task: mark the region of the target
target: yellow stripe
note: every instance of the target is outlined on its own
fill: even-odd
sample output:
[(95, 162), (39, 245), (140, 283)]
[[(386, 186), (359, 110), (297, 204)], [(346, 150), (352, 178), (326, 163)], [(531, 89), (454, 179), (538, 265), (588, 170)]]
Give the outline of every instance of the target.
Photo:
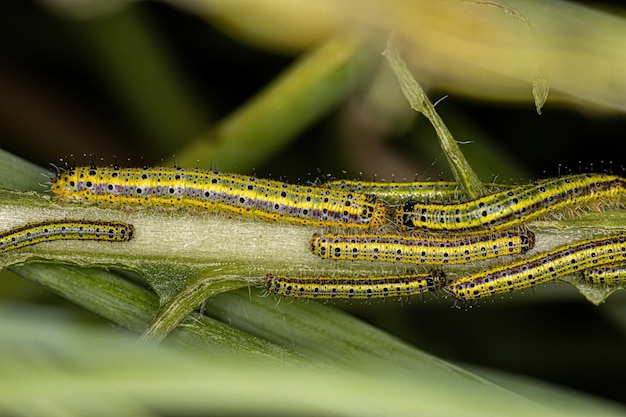
[(478, 299), (488, 296), (526, 289), (562, 276), (576, 273), (592, 267), (598, 267), (626, 261), (626, 234), (582, 241), (560, 247), (552, 251), (540, 254), (525, 260), (506, 265), (488, 269), (474, 274), (456, 279), (447, 286), (447, 290), (455, 297), (462, 300)]
[(409, 296), (428, 292), (443, 288), (446, 282), (445, 275), (440, 271), (434, 271), (428, 274), (421, 274), (394, 276), (361, 278), (341, 277), (295, 277), (279, 276), (268, 274), (265, 281), (265, 286), (270, 293), (298, 298), (327, 299), (365, 299)]
[(467, 202), (455, 204), (423, 203), (409, 200), (396, 214), (395, 221), (402, 230), (418, 230), (426, 232), (476, 232), (488, 230), (494, 231), (512, 228), (534, 219), (569, 207), (574, 208), (580, 205), (602, 204), (618, 200), (624, 192), (624, 178), (601, 174), (581, 174), (540, 181), (528, 185), (516, 187)]
[(373, 196), (352, 192), (309, 186), (293, 185), (277, 181), (261, 179), (234, 174), (197, 170), (185, 170), (177, 168), (156, 168), (76, 167), (60, 173), (53, 182), (51, 190), (62, 201), (78, 203), (90, 203), (106, 207), (153, 207), (199, 211), (218, 211), (299, 224), (333, 227), (365, 229), (378, 229), (387, 222), (387, 207)]
[[(378, 198), (390, 203), (397, 203), (408, 200), (425, 201), (452, 201), (464, 199), (464, 194), (456, 182), (448, 181), (423, 181), (401, 182), (368, 181), (348, 180), (335, 180), (323, 183), (323, 186), (335, 189), (352, 191), (374, 195)], [(490, 193), (513, 187), (509, 185), (497, 184), (484, 184)]]
[(132, 239), (134, 234), (134, 229), (133, 225), (120, 222), (108, 221), (73, 220), (48, 220), (35, 223), (31, 223), (8, 230), (4, 232), (0, 233), (0, 252), (5, 252), (48, 241), (63, 240), (88, 240), (117, 242), (128, 241)]
[(461, 264), (503, 256), (524, 253), (534, 247), (534, 233), (530, 231), (522, 232), (510, 231), (505, 233), (477, 235), (408, 235), (386, 234), (382, 235), (370, 234), (315, 234), (310, 242), (310, 249), (316, 255), (324, 259), (347, 260), (360, 260), (394, 262), (433, 265)]

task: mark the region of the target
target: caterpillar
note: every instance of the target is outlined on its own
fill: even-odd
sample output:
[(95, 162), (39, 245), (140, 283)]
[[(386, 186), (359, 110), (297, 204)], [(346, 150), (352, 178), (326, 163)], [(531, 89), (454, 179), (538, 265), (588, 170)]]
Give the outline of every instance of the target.
[(435, 200), (436, 201), (451, 200), (457, 197), (460, 192), (458, 184), (455, 182), (444, 181), (430, 182), (367, 182), (351, 180), (336, 180), (324, 183), (323, 186), (334, 189), (344, 190), (369, 194), (373, 195), (385, 201), (392, 202), (396, 202), (411, 199), (417, 199), (421, 201)]
[(583, 279), (592, 284), (603, 285), (620, 285), (626, 284), (626, 268), (622, 265), (602, 268), (590, 268), (582, 271)]
[(310, 242), (310, 248), (313, 254), (325, 259), (346, 260), (363, 260), (435, 265), (460, 264), (508, 255), (525, 253), (534, 247), (535, 239), (534, 233), (530, 231), (508, 231), (502, 233), (478, 235), (408, 235), (386, 234), (381, 235), (369, 234), (314, 234)]
[(294, 277), (282, 276), (267, 274), (265, 281), (265, 287), (270, 293), (299, 298), (324, 299), (365, 299), (407, 296), (435, 291), (444, 287), (446, 282), (445, 274), (441, 271), (433, 271), (427, 274), (421, 274), (375, 277)]
[(590, 204), (616, 200), (624, 193), (625, 180), (617, 176), (601, 174), (581, 174), (545, 180), (526, 185), (516, 187), (462, 203), (423, 203), (412, 200), (407, 202), (396, 212), (395, 221), (402, 230), (419, 230), (425, 232), (478, 232), (488, 230), (493, 231), (511, 228), (552, 212), (568, 207), (575, 207), (582, 204)]
[(565, 275), (579, 272), (590, 268), (622, 262), (626, 261), (626, 235), (622, 234), (606, 237), (581, 241), (573, 244), (562, 246), (551, 251), (537, 255), (533, 257), (506, 265), (492, 268), (456, 279), (447, 285), (446, 290), (459, 300), (479, 299), (488, 296), (529, 288)]
[(107, 207), (154, 207), (176, 209), (220, 211), (272, 220), (277, 220), (306, 225), (362, 229), (378, 229), (387, 222), (387, 206), (374, 196), (359, 193), (309, 186), (293, 185), (281, 182), (234, 174), (176, 168), (126, 168), (85, 166), (72, 168), (59, 173), (52, 183), (51, 190), (62, 202), (89, 203)]
[[(334, 189), (354, 191), (372, 195), (389, 203), (397, 203), (409, 200), (426, 201), (448, 201), (457, 200), (464, 195), (457, 182), (451, 181), (422, 181), (400, 182), (341, 180), (334, 180), (323, 183), (323, 186)], [(510, 185), (496, 184), (484, 184), (490, 190), (497, 191), (512, 188)]]
[(67, 220), (49, 220), (45, 221), (32, 223), (16, 227), (0, 233), (0, 252), (5, 252), (44, 242), (59, 240), (88, 240), (117, 242), (128, 241), (132, 239), (134, 235), (134, 229), (133, 225), (125, 223), (113, 221)]

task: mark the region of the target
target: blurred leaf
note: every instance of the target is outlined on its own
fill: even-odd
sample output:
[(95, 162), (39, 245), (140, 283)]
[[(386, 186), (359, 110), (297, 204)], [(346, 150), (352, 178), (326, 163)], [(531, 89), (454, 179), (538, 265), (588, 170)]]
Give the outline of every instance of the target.
[(177, 155), (181, 162), (189, 166), (197, 165), (206, 166), (214, 161), (220, 170), (246, 172), (280, 151), (301, 132), (336, 107), (355, 87), (367, 71), (368, 64), (371, 60), (371, 52), (357, 39), (342, 36), (334, 38), (322, 44), (299, 60), (247, 103), (239, 108), (206, 134), (184, 148)]
[(600, 403), (588, 403), (581, 409), (547, 407), (468, 375), (458, 369), (443, 364), (453, 372), (442, 381), (429, 375), (428, 369), (439, 362), (430, 358), (414, 369), (403, 372), (377, 364), (363, 363), (355, 370), (341, 366), (298, 365), (281, 367), (243, 355), (206, 354), (164, 346), (140, 345), (124, 334), (113, 334), (107, 329), (95, 329), (73, 322), (57, 312), (39, 307), (3, 305), (0, 309), (0, 337), (5, 341), (0, 347), (0, 366), (4, 370), (0, 376), (0, 411), (4, 414), (31, 416), (68, 415), (93, 415), (144, 416), (168, 414), (240, 414), (325, 415), (334, 414), (366, 416), (373, 415), (441, 415), (482, 416), (497, 415), (526, 416), (530, 414), (545, 416), (584, 415), (576, 411), (592, 412), (596, 415), (624, 415), (623, 411)]
[(553, 90), (547, 104), (557, 101), (604, 107), (615, 110), (626, 109), (626, 26), (624, 17), (565, 1), (502, 0), (498, 2), (515, 13), (496, 7), (484, 7), (496, 2), (402, 0), (361, 2), (353, 0), (323, 0), (312, 3), (307, 1), (255, 0), (222, 1), (218, 0), (192, 0), (174, 3), (193, 9), (220, 24), (232, 34), (269, 48), (293, 50), (306, 48), (333, 34), (352, 30), (380, 40), (395, 30), (405, 43), (402, 52), (417, 77), (423, 84), (456, 94), (465, 94), (474, 98), (533, 103), (533, 92), (540, 104), (547, 91), (546, 84)]

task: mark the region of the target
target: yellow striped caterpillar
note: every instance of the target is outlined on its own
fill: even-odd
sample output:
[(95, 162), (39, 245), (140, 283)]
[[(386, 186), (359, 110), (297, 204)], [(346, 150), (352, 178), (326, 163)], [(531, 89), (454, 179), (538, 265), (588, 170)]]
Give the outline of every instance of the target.
[(324, 299), (365, 299), (409, 296), (433, 291), (443, 288), (446, 282), (445, 274), (441, 271), (433, 271), (427, 274), (421, 274), (375, 277), (310, 277), (282, 276), (267, 274), (265, 281), (265, 286), (270, 293), (299, 298)]
[(478, 299), (488, 296), (529, 288), (565, 275), (576, 273), (594, 267), (609, 265), (626, 261), (626, 235), (622, 234), (583, 241), (559, 247), (551, 251), (507, 265), (492, 268), (456, 279), (447, 285), (446, 289), (455, 297), (462, 300)]
[(310, 242), (310, 249), (316, 255), (324, 259), (347, 260), (361, 260), (395, 262), (432, 265), (460, 264), (514, 254), (525, 253), (534, 247), (534, 233), (530, 231), (509, 231), (500, 233), (487, 234), (457, 235), (453, 234), (447, 235), (349, 234), (314, 234)]
[(584, 280), (592, 284), (601, 285), (622, 285), (626, 284), (626, 270), (625, 265), (608, 266), (603, 268), (596, 267), (587, 269), (582, 272)]
[(501, 230), (511, 228), (558, 210), (583, 204), (600, 204), (605, 202), (618, 200), (624, 192), (624, 179), (616, 176), (600, 174), (581, 174), (534, 182), (536, 183), (516, 187), (462, 203), (425, 203), (414, 201), (408, 201), (396, 212), (395, 221), (402, 230), (418, 230), (424, 232), (479, 232)]
[[(342, 190), (346, 190), (373, 195), (389, 203), (398, 203), (403, 201), (412, 200), (428, 202), (429, 201), (450, 201), (462, 199), (464, 195), (458, 184), (453, 181), (421, 181), (399, 182), (344, 180), (334, 180), (323, 183), (322, 186)], [(510, 185), (496, 184), (484, 184), (492, 192), (496, 192), (500, 190), (512, 188)]]
[(59, 240), (87, 240), (119, 242), (132, 240), (134, 233), (134, 227), (130, 224), (113, 221), (71, 220), (47, 220), (41, 222), (31, 223), (21, 226), (16, 227), (0, 233), (0, 252), (5, 252), (44, 242)]
[(53, 181), (51, 189), (61, 202), (88, 203), (106, 207), (153, 207), (199, 211), (203, 210), (224, 212), (307, 225), (362, 229), (378, 229), (387, 222), (387, 209), (385, 204), (373, 196), (358, 193), (311, 186), (293, 185), (281, 182), (240, 175), (199, 170), (186, 170), (179, 168), (127, 168), (86, 166), (72, 168), (62, 171)]

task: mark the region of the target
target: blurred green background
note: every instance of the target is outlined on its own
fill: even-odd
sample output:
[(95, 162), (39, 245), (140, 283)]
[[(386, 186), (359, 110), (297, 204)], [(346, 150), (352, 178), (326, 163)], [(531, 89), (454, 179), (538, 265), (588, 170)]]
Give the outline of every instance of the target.
[[(47, 1), (4, 2), (0, 3), (0, 147), (43, 166), (65, 160), (88, 163), (103, 158), (103, 163), (200, 166), (302, 182), (312, 181), (327, 176), (372, 179), (449, 179), (449, 171), (431, 127), (407, 106), (383, 58), (387, 22), (380, 22), (362, 10), (349, 18), (316, 22), (313, 14), (278, 1), (225, 3), (217, 1), (134, 2)], [(626, 345), (626, 296), (619, 292), (598, 308), (588, 303), (571, 287), (556, 284), (470, 306), (455, 306), (451, 299), (429, 297), (408, 302), (336, 303), (341, 307), (441, 358), (528, 375), (624, 402), (623, 384), (626, 365), (621, 359)], [(448, 96), (436, 106), (470, 160), (483, 181), (520, 182), (567, 172), (603, 171), (623, 174), (626, 124), (625, 105), (607, 96), (626, 97), (626, 71), (621, 62), (603, 51), (598, 53), (606, 67), (569, 66), (575, 85), (584, 84), (594, 93), (606, 90), (606, 97), (568, 88), (560, 83), (561, 71), (548, 71), (552, 90), (541, 116), (536, 113), (529, 80), (512, 80), (512, 87), (500, 96), (484, 88), (485, 78), (459, 80), (452, 74), (422, 73), (416, 63), (414, 76), (427, 87), (432, 101)], [(603, 2), (613, 26), (593, 24), (596, 15), (580, 21), (580, 31), (568, 34), (572, 42), (593, 51), (601, 45), (623, 59), (626, 30), (620, 2)], [(94, 317), (5, 272), (0, 289), (5, 299), (58, 304), (90, 319)], [(420, 45), (399, 27), (406, 36), (405, 51), (415, 59), (433, 62), (428, 46), (436, 53), (444, 48), (431, 38)], [(501, 14), (505, 24), (528, 38), (524, 24), (501, 11), (484, 8), (476, 13)], [(255, 102), (255, 97), (282, 82), (293, 83), (266, 102)], [(539, 39), (548, 21), (559, 16), (546, 14), (533, 30)], [(615, 31), (598, 35), (597, 45), (585, 31), (590, 27)], [(528, 2), (507, 2), (532, 18), (536, 10), (524, 8)], [(514, 77), (493, 65), (493, 78), (498, 81)], [(302, 28), (302, 37), (292, 28), (306, 20), (317, 23)], [(303, 74), (296, 72), (299, 66), (312, 64)], [(358, 37), (358, 45), (340, 39)], [(399, 8), (412, 2), (391, 2)], [(355, 5), (348, 1), (342, 3), (347, 10)], [(464, 72), (461, 60), (455, 69)], [(477, 69), (469, 65), (468, 75)]]

